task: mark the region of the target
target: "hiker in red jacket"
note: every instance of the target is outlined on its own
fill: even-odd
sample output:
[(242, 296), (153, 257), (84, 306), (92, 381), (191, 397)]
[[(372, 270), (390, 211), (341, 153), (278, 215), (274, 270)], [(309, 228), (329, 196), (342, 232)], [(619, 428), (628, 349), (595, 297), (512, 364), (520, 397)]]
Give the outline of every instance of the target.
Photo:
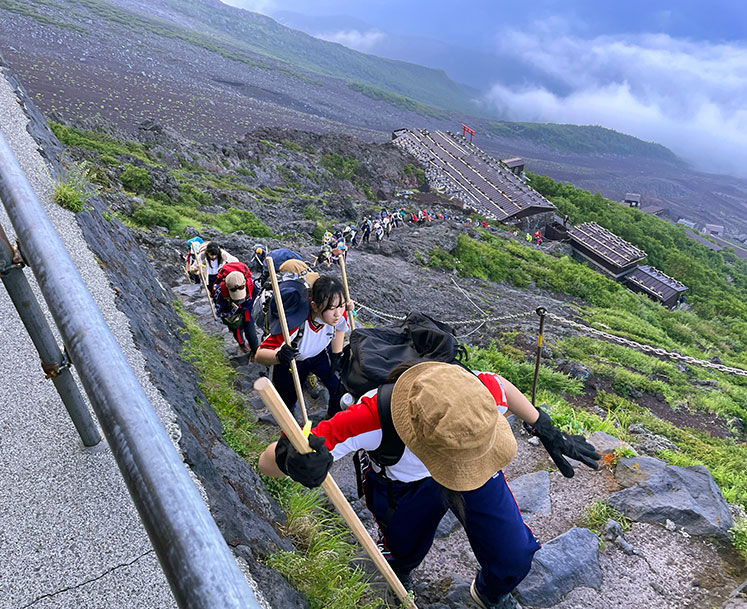
[[(270, 335), (260, 344), (256, 359), (258, 363), (273, 366), (272, 383), (291, 412), (296, 408), (297, 397), (290, 369), (290, 361), (295, 359), (301, 386), (311, 372), (328, 388), (329, 396), (327, 415), (331, 416), (340, 411), (340, 382), (336, 373), (339, 367), (345, 332), (349, 331), (344, 288), (339, 280), (333, 277), (324, 276), (315, 280), (310, 289), (301, 281), (284, 281), (279, 286), (288, 325), (291, 344), (285, 344), (274, 302), (270, 306)], [(352, 301), (347, 308), (352, 308)]]
[(514, 458), (517, 447), (511, 428), (501, 411), (505, 407), (528, 425), (566, 477), (574, 475), (566, 456), (597, 469), (600, 456), (582, 437), (560, 433), (545, 412), (537, 410), (512, 383), (493, 373), (474, 374), (458, 365), (429, 361), (408, 362), (393, 369), (387, 383), (363, 395), (359, 401), (327, 421), (320, 422), (309, 437), (311, 453), (298, 454), (285, 436), (265, 449), (259, 460), (260, 472), (277, 478), (285, 474), (311, 488), (322, 483), (334, 459), (362, 449), (368, 452), (372, 463), (362, 463), (365, 500), (381, 531), (379, 543), (386, 559), (407, 589), (411, 573), (425, 557), (432, 544), (438, 524), (449, 508), (461, 522), (480, 567), (470, 589), (471, 596), (482, 609), (510, 609), (518, 606), (510, 593), (528, 573), (539, 544), (525, 522), (500, 470)]
[(217, 274), (213, 296), (217, 315), (230, 330), (243, 353), (248, 353), (253, 359), (258, 348), (258, 339), (256, 329), (252, 315), (253, 293), (254, 285), (249, 268), (241, 262), (229, 262), (223, 266)]

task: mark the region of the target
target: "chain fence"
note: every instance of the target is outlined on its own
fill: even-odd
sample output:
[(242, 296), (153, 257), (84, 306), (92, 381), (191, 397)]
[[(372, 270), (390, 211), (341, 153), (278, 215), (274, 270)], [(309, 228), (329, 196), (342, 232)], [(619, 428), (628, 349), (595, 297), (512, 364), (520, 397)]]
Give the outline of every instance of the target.
[[(645, 353), (678, 361), (691, 365), (717, 370), (724, 373), (747, 377), (747, 370), (728, 366), (710, 361), (702, 360), (658, 347), (642, 344), (626, 338), (614, 335), (552, 313), (544, 311), (545, 315), (554, 321), (591, 335), (632, 348)], [(487, 323), (494, 323), (523, 318), (540, 314), (536, 309), (520, 313), (501, 316), (485, 317), (468, 320), (449, 320), (442, 322), (455, 327), (478, 324), (482, 326)], [(392, 321), (402, 321), (407, 317), (403, 315), (396, 315), (380, 311), (356, 301), (356, 307), (363, 310), (376, 317)]]

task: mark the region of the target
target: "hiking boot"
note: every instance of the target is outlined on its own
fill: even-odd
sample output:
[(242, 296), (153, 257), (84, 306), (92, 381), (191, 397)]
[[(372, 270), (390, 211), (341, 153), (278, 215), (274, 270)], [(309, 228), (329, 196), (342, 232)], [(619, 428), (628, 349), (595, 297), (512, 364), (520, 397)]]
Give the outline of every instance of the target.
[(470, 588), (470, 595), (477, 605), (482, 609), (521, 609), (520, 606), (510, 593), (503, 595), (495, 602), (490, 602), (487, 597), (478, 590), (476, 586), (476, 579), (473, 579)]

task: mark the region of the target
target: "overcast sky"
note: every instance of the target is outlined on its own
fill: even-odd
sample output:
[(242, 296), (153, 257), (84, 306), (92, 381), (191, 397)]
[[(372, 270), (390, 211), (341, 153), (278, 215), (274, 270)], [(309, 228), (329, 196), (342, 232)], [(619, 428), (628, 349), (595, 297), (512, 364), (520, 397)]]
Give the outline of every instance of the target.
[(747, 175), (747, 5), (747, 1), (631, 0), (621, 4), (596, 0), (536, 0), (532, 3), (481, 0), (462, 5), (440, 0), (365, 0), (355, 3), (336, 0), (222, 0), (227, 3), (266, 14), (291, 26), (364, 52), (404, 59), (444, 69), (451, 77), (480, 91), (474, 95), (508, 120), (597, 124), (668, 146), (679, 155), (708, 170)]

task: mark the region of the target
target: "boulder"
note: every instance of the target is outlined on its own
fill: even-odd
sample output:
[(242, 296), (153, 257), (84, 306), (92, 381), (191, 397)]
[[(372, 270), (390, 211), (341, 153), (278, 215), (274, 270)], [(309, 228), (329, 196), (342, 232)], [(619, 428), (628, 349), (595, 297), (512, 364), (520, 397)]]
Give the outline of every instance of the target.
[(569, 592), (579, 586), (601, 589), (602, 573), (598, 560), (598, 539), (592, 531), (582, 528), (574, 528), (548, 542), (535, 554), (530, 572), (517, 588), (519, 598), (522, 603), (538, 607), (550, 607), (556, 604)]
[[(670, 520), (690, 534), (728, 539), (728, 531), (733, 525), (729, 507), (709, 471), (702, 465), (684, 467), (674, 466), (666, 466), (656, 471), (659, 465), (650, 460), (642, 464), (647, 473), (631, 487), (610, 495), (607, 500), (610, 505), (632, 520), (663, 525)], [(631, 465), (626, 463), (623, 467), (631, 470)]]

